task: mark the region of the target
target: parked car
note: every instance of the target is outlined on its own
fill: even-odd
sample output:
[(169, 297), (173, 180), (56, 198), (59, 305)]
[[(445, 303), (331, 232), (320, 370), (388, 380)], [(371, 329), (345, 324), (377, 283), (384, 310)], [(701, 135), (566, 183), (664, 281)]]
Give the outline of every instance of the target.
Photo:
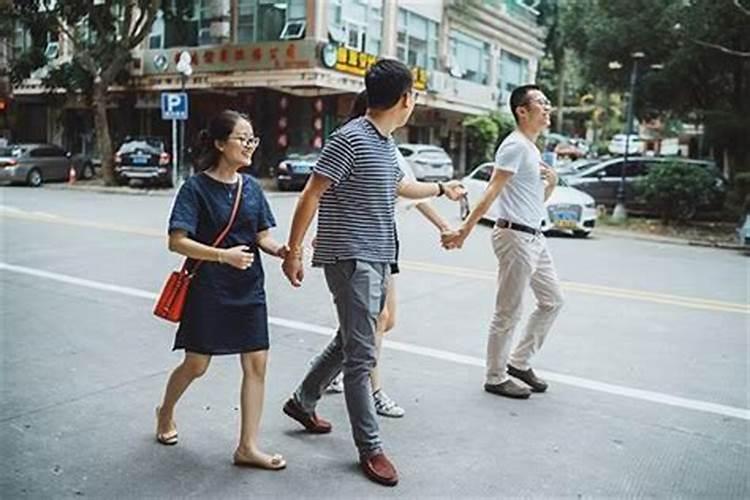
[(573, 138), (562, 134), (554, 133), (548, 133), (545, 138), (545, 145), (544, 150), (550, 152), (554, 152), (557, 158), (563, 158), (578, 159), (584, 157), (589, 151), (590, 147), (583, 139)]
[(282, 191), (293, 189), (301, 189), (306, 183), (312, 172), (312, 170), (320, 155), (319, 151), (311, 152), (291, 152), (283, 159), (279, 163), (276, 167), (274, 173), (278, 189)]
[[(700, 207), (698, 209), (713, 211), (721, 209), (726, 189), (726, 182), (716, 167), (713, 162), (676, 158), (652, 157), (637, 156), (628, 158), (627, 168), (625, 170), (625, 192), (628, 208), (635, 211), (648, 212), (648, 208), (638, 197), (636, 191), (636, 184), (647, 175), (650, 168), (655, 166), (677, 162), (698, 165), (708, 169), (716, 177), (717, 191), (721, 194), (711, 205)], [(621, 180), (624, 157), (614, 157), (581, 170), (574, 174), (565, 177), (568, 184), (589, 194), (600, 204), (608, 206), (615, 206), (617, 199), (617, 194)]]
[(412, 168), (416, 178), (421, 181), (443, 181), (452, 179), (454, 175), (454, 168), (452, 160), (446, 152), (438, 146), (421, 144), (399, 144), (398, 149)]
[[(594, 228), (597, 216), (594, 199), (587, 194), (577, 189), (567, 186), (563, 178), (559, 177), (557, 186), (545, 204), (546, 212), (541, 228), (543, 232), (560, 231), (568, 233), (578, 237), (587, 237)], [(467, 191), (467, 196), (460, 202), (462, 219), (467, 217), (473, 204), (477, 203), (486, 189), (495, 166), (491, 161), (478, 166), (468, 175), (461, 180)], [(498, 218), (497, 207), (494, 202), (483, 218), (489, 221), (494, 221)]]
[(33, 187), (38, 187), (47, 181), (65, 181), (69, 179), (71, 164), (71, 154), (58, 146), (50, 144), (32, 144), (13, 144), (0, 148), (0, 181), (7, 181), (13, 183), (24, 183)]
[[(608, 150), (611, 154), (620, 155), (624, 155), (626, 142), (626, 134), (617, 134), (612, 137), (608, 146)], [(628, 141), (628, 155), (635, 155), (643, 153), (645, 148), (645, 144), (637, 134), (630, 134)]]
[(601, 160), (590, 158), (584, 158), (566, 163), (559, 162), (554, 166), (558, 176), (565, 176), (574, 175), (600, 162)]
[(117, 150), (115, 157), (115, 175), (118, 183), (126, 184), (135, 179), (157, 183), (166, 186), (172, 186), (172, 159), (165, 140), (157, 137), (127, 137)]

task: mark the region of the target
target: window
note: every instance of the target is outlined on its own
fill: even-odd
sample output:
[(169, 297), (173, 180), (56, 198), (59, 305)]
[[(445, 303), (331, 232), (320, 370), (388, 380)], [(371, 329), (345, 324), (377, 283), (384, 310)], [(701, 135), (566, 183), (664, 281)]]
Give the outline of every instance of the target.
[(493, 166), (492, 164), (488, 164), (478, 169), (474, 174), (472, 178), (476, 180), (489, 182), (492, 174)]
[(329, 33), (334, 40), (350, 48), (379, 56), (382, 45), (382, 6), (383, 0), (329, 0), (328, 5), (328, 21)]
[(239, 0), (237, 8), (237, 42), (253, 42), (255, 39), (256, 0)]
[(451, 72), (454, 76), (478, 83), (487, 84), (489, 76), (489, 69), (490, 49), (489, 44), (459, 31), (452, 30), (450, 34)]
[(398, 149), (405, 158), (409, 157), (414, 154), (412, 150), (407, 148), (399, 147)]
[(398, 16), (397, 47), (397, 57), (410, 66), (418, 66), (428, 69), (437, 69), (438, 26), (436, 22), (407, 10), (399, 7)]
[(151, 29), (151, 32), (148, 38), (148, 49), (160, 49), (164, 47), (164, 33), (165, 29), (164, 14), (160, 8), (157, 13)]
[(56, 147), (44, 146), (32, 150), (29, 156), (34, 157), (65, 157), (65, 152), (59, 148)]
[(498, 61), (499, 66), (498, 71), (498, 87), (500, 91), (499, 96), (501, 103), (505, 103), (509, 98), (511, 92), (517, 87), (525, 83), (528, 78), (528, 61), (507, 51), (503, 50)]

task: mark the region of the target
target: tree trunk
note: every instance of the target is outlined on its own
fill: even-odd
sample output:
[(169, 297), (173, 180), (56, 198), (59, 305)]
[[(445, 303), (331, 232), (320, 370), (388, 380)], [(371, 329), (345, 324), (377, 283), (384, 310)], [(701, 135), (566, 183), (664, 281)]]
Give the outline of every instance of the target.
[(107, 113), (107, 85), (100, 80), (94, 83), (93, 95), (94, 117), (98, 147), (102, 165), (101, 172), (106, 186), (112, 186), (116, 184), (114, 172), (114, 162), (113, 153)]
[(564, 50), (559, 60), (558, 77), (557, 113), (556, 122), (556, 130), (559, 134), (563, 132), (563, 124), (564, 112), (563, 112), (565, 92), (565, 71), (566, 63)]

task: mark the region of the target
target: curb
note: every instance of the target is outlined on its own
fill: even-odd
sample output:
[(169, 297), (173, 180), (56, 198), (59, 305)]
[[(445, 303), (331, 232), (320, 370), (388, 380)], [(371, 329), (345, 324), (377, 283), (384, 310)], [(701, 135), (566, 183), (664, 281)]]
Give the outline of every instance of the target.
[(745, 246), (733, 243), (697, 240), (675, 238), (643, 234), (631, 231), (614, 230), (610, 229), (604, 229), (597, 227), (594, 234), (600, 234), (608, 236), (632, 239), (651, 242), (677, 245), (716, 248), (730, 250), (737, 250), (742, 251), (749, 249)]
[[(127, 186), (108, 186), (82, 183), (78, 184), (59, 183), (57, 184), (43, 184), (44, 189), (76, 191), (110, 194), (146, 196), (150, 196), (173, 197), (176, 193), (176, 188), (161, 189), (143, 188), (135, 188)], [(276, 195), (297, 195), (300, 193), (281, 193), (276, 190), (275, 184), (271, 181), (263, 179), (258, 180), (264, 192)]]

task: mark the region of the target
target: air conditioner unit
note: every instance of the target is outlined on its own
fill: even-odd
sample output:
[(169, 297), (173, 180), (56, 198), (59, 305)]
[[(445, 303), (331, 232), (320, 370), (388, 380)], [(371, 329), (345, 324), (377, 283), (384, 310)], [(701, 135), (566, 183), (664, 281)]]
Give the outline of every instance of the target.
[(304, 37), (306, 24), (306, 20), (289, 20), (284, 26), (279, 38), (283, 40), (291, 40), (300, 39)]
[(445, 73), (437, 71), (431, 71), (428, 73), (427, 90), (428, 92), (437, 93), (442, 93), (446, 91), (448, 86), (448, 81), (449, 75)]

